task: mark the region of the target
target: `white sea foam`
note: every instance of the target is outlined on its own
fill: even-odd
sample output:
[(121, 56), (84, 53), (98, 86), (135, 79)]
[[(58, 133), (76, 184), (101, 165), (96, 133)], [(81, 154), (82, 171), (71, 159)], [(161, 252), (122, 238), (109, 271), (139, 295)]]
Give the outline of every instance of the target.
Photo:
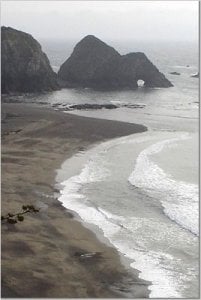
[(97, 208), (89, 205), (85, 196), (79, 192), (84, 182), (87, 183), (85, 178), (84, 181), (80, 180), (80, 175), (73, 177), (66, 181), (62, 183), (64, 185), (64, 189), (61, 192), (61, 196), (59, 197), (59, 201), (62, 202), (65, 207), (69, 209), (77, 212), (83, 221), (93, 224), (97, 226), (103, 230), (105, 236), (109, 238), (112, 235), (120, 230), (120, 226), (110, 221), (112, 215), (107, 215), (107, 212)]
[[(147, 222), (146, 220), (136, 218), (132, 218), (132, 226), (131, 231), (129, 231), (128, 222), (123, 216), (119, 216), (100, 208), (101, 207), (96, 208), (89, 205), (85, 196), (79, 192), (81, 185), (80, 176), (75, 176), (63, 183), (64, 187), (61, 197), (59, 199), (66, 208), (76, 211), (83, 221), (98, 226), (103, 232), (105, 237), (126, 257), (133, 261), (130, 265), (131, 267), (142, 271), (140, 275), (142, 279), (150, 280), (152, 284), (149, 288), (151, 292), (149, 297), (182, 297), (178, 291), (178, 283), (173, 274), (173, 270), (168, 270), (166, 269), (169, 264), (170, 257), (166, 257), (168, 254), (149, 251), (148, 252), (143, 250), (143, 241), (141, 246), (138, 242), (138, 247), (133, 247), (133, 242), (132, 235), (129, 234), (139, 230), (142, 225), (142, 221)], [(156, 226), (154, 222), (153, 228)], [(149, 226), (151, 221), (149, 220)], [(167, 261), (164, 261), (165, 257)]]
[[(118, 216), (99, 207), (97, 208), (90, 206), (85, 196), (80, 191), (83, 183), (86, 183), (86, 177), (82, 176), (85, 172), (77, 176), (72, 177), (68, 180), (62, 183), (65, 188), (61, 191), (61, 195), (59, 199), (63, 204), (67, 208), (77, 212), (83, 221), (97, 226), (102, 229), (105, 237), (126, 257), (132, 260), (131, 267), (142, 271), (141, 278), (152, 281), (150, 297), (164, 296), (169, 297), (178, 297), (181, 295), (176, 291), (177, 283), (172, 276), (172, 270), (168, 271), (163, 268), (167, 263), (161, 264), (162, 259), (167, 254), (163, 253), (157, 254), (150, 251), (142, 251), (142, 247), (133, 248), (133, 241), (131, 235), (129, 239), (128, 222), (123, 216)], [(142, 220), (136, 218), (134, 223), (132, 219), (132, 232), (142, 226)], [(126, 233), (120, 231), (126, 229)], [(91, 181), (92, 177), (88, 177)], [(100, 180), (99, 176), (96, 180)]]
[(120, 221), (124, 221), (125, 218), (121, 216), (118, 216), (99, 207), (98, 206), (98, 211), (99, 211), (108, 219), (113, 221), (115, 220)]
[(77, 212), (83, 221), (94, 224), (101, 228), (108, 237), (111, 234), (116, 233), (120, 228), (119, 226), (110, 222), (109, 220), (112, 216), (112, 214), (107, 214), (107, 212), (102, 209), (94, 207), (89, 205), (88, 199), (82, 194), (80, 190), (84, 185), (100, 181), (108, 176), (109, 172), (105, 166), (104, 168), (104, 163), (101, 159), (101, 155), (94, 155), (85, 165), (80, 174), (72, 177), (65, 181), (61, 183), (64, 188), (60, 191), (61, 195), (58, 200), (67, 208)]
[[(143, 275), (146, 274), (146, 280), (150, 281), (155, 284), (150, 287), (151, 292), (149, 297), (158, 298), (164, 297), (167, 298), (181, 298), (181, 294), (178, 290), (178, 283), (176, 279), (173, 275), (172, 269), (168, 270), (166, 263), (173, 259), (173, 257), (167, 256), (167, 254), (160, 252), (149, 251), (148, 253), (138, 252), (136, 262), (131, 264), (132, 267), (138, 269), (142, 269), (143, 271), (142, 275), (139, 276), (143, 278)], [(164, 260), (166, 261), (164, 264)]]
[[(158, 249), (154, 251), (149, 248), (150, 239), (154, 243), (164, 238), (164, 232), (166, 232), (166, 224), (162, 227), (158, 228), (157, 220), (149, 218), (126, 217), (109, 212), (105, 207), (96, 206), (86, 195), (82, 189), (91, 183), (97, 183), (106, 179), (110, 174), (105, 156), (109, 150), (118, 145), (131, 144), (138, 144), (146, 142), (152, 143), (156, 140), (156, 135), (148, 134), (135, 135), (133, 139), (133, 137), (120, 138), (101, 144), (87, 152), (87, 158), (88, 160), (81, 170), (80, 174), (71, 177), (62, 183), (63, 187), (59, 201), (61, 201), (65, 207), (78, 213), (83, 221), (98, 226), (103, 232), (105, 237), (127, 258), (132, 259), (131, 267), (141, 271), (140, 276), (142, 279), (149, 280), (153, 283), (149, 288), (151, 292), (149, 296), (153, 298), (158, 297), (181, 297), (182, 293), (180, 291), (183, 287), (183, 273), (179, 273), (175, 278), (175, 263), (179, 265), (174, 256), (174, 260), (171, 255)], [(138, 157), (136, 167), (130, 179), (136, 181), (140, 187), (145, 188), (149, 184), (148, 189), (153, 191), (160, 183), (161, 177), (164, 182), (161, 184), (162, 188), (165, 182), (169, 192), (173, 184), (171, 180), (167, 182), (167, 177), (165, 173), (150, 161), (149, 156), (162, 150), (165, 145), (172, 146), (172, 143), (176, 142), (178, 138), (164, 141), (155, 144), (141, 152)], [(171, 211), (178, 220), (181, 211), (181, 206), (177, 211), (177, 215), (173, 208), (173, 204), (164, 203), (165, 211), (170, 216)], [(175, 229), (175, 225), (168, 229), (168, 236), (178, 236), (177, 232), (170, 231)], [(147, 166), (152, 173), (145, 173)], [(173, 195), (178, 190), (178, 185), (175, 185), (175, 189)], [(186, 187), (181, 186), (181, 195), (183, 191)], [(153, 181), (149, 180), (148, 176), (153, 176)], [(192, 192), (190, 189), (188, 196), (189, 198)], [(182, 138), (188, 138), (185, 134)], [(150, 237), (150, 230), (153, 234)], [(191, 272), (187, 269), (186, 272)]]
[(197, 235), (199, 234), (198, 213), (199, 213), (198, 200), (198, 187), (196, 184), (192, 184), (172, 179), (170, 175), (166, 174), (158, 165), (151, 161), (150, 156), (159, 152), (162, 151), (165, 146), (171, 146), (176, 142), (180, 140), (188, 139), (190, 137), (184, 133), (180, 138), (175, 138), (166, 140), (155, 144), (142, 151), (138, 157), (136, 161), (135, 169), (130, 176), (129, 180), (131, 184), (143, 189), (146, 189), (147, 192), (153, 196), (159, 198), (164, 208), (165, 214), (174, 221), (179, 224), (183, 227), (189, 230), (193, 233)]

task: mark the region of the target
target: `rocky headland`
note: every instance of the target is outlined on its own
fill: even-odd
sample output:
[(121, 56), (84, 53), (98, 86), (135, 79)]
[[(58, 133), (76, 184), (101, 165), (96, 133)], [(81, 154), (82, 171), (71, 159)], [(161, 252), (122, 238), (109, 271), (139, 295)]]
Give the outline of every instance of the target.
[(2, 93), (31, 92), (35, 92), (48, 91), (55, 90), (59, 88), (57, 81), (57, 75), (53, 71), (51, 67), (48, 59), (45, 53), (43, 53), (40, 44), (29, 34), (16, 30), (12, 28), (3, 26), (1, 29), (1, 68), (2, 66), (1, 83)]
[(68, 87), (87, 87), (99, 89), (123, 89), (125, 88), (134, 89), (138, 87), (138, 80), (143, 80), (146, 87), (156, 87), (165, 88), (173, 86), (171, 82), (154, 66), (144, 53), (139, 52), (126, 54), (127, 55), (121, 55), (113, 48), (109, 46), (94, 36), (92, 35), (88, 35), (79, 42), (75, 47), (71, 55), (62, 65), (58, 73), (59, 80), (62, 85)]

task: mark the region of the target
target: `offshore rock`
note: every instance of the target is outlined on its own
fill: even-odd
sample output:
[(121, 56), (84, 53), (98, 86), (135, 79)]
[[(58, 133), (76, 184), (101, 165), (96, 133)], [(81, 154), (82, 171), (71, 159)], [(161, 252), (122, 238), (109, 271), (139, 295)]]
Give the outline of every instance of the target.
[(134, 89), (138, 87), (138, 80), (143, 80), (146, 87), (170, 87), (174, 85), (154, 66), (144, 53), (139, 52), (135, 53), (131, 53), (122, 56), (113, 48), (109, 46), (94, 36), (89, 34), (76, 45), (72, 54), (64, 63), (61, 67), (58, 73), (59, 79), (63, 86), (72, 87), (89, 87), (97, 89), (109, 89), (113, 90), (124, 89)]
[(147, 105), (143, 104), (123, 104), (115, 105), (110, 103), (102, 104), (85, 103), (83, 104), (68, 104), (56, 103), (51, 105), (58, 110), (64, 111), (75, 110), (89, 110), (108, 109), (115, 109), (121, 107), (125, 107), (133, 109), (141, 109), (145, 107)]
[(170, 73), (170, 74), (175, 75), (182, 75), (178, 72), (175, 71), (171, 72)]
[(119, 53), (113, 48), (109, 46), (94, 36), (88, 35), (83, 39), (75, 46), (74, 50), (69, 59), (67, 59), (61, 67), (58, 73), (59, 78), (64, 81), (71, 86), (77, 86), (90, 87), (94, 85), (94, 80), (96, 76), (97, 72), (104, 64), (113, 59), (121, 57)]
[(1, 74), (2, 93), (35, 92), (48, 91), (55, 90), (59, 88), (57, 81), (57, 75), (53, 71), (51, 67), (48, 59), (45, 53), (43, 53), (40, 44), (30, 35), (21, 31), (19, 31), (9, 27), (1, 27), (1, 58), (2, 76)]
[(191, 77), (195, 78), (199, 78), (199, 71), (198, 73), (191, 75)]

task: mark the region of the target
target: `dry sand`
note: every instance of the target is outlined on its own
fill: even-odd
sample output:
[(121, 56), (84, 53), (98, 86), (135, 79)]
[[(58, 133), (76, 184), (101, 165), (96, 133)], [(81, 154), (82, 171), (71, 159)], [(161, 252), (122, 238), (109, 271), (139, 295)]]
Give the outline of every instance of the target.
[[(125, 297), (142, 298), (148, 297), (149, 292), (147, 288), (148, 283), (138, 278), (138, 272), (131, 274), (126, 267), (121, 264), (119, 255), (115, 249), (100, 242), (93, 233), (74, 218), (72, 213), (63, 208), (55, 196), (55, 170), (59, 168), (63, 161), (77, 152), (86, 148), (93, 143), (111, 138), (140, 132), (145, 130), (145, 126), (124, 123), (79, 117), (28, 104), (16, 104), (11, 103), (2, 105), (2, 214), (18, 212), (23, 204), (32, 204), (40, 207), (40, 213), (25, 215), (25, 221), (14, 225), (2, 224), (2, 298), (12, 297), (25, 298), (109, 298)], [(100, 256), (81, 260), (80, 254), (89, 252), (101, 252)]]

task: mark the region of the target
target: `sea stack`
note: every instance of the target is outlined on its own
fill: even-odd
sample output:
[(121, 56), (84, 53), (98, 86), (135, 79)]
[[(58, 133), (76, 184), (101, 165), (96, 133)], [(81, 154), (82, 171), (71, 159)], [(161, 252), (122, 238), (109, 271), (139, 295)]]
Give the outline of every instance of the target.
[(146, 87), (158, 87), (162, 88), (173, 86), (171, 82), (154, 66), (144, 53), (139, 52), (135, 53), (130, 53), (126, 55), (121, 55), (113, 48), (109, 46), (94, 36), (89, 34), (76, 45), (71, 55), (63, 64), (58, 72), (58, 76), (63, 86), (70, 87), (86, 87), (98, 89), (107, 89), (111, 90), (126, 89), (134, 89), (138, 87), (138, 80), (143, 80)]
[(1, 60), (2, 76), (1, 74), (2, 93), (29, 92), (35, 92), (48, 91), (55, 90), (59, 88), (57, 81), (57, 75), (53, 71), (51, 67), (48, 59), (45, 53), (43, 53), (40, 44), (29, 34), (14, 29), (9, 27), (1, 27)]

